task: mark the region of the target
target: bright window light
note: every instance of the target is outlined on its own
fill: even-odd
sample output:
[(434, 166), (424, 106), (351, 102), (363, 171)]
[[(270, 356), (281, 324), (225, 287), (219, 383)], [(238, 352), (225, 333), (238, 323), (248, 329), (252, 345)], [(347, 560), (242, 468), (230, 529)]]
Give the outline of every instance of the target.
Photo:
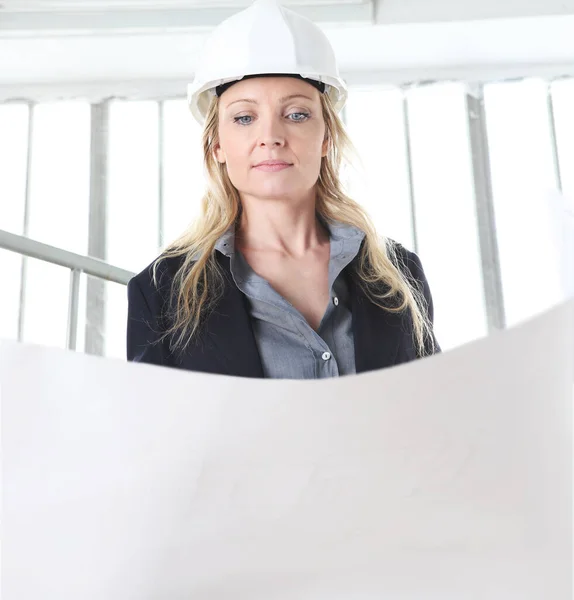
[(414, 248), (410, 201), (410, 193), (403, 106), (403, 94), (401, 90), (393, 89), (350, 89), (346, 113), (347, 129), (360, 160), (351, 172), (350, 181), (350, 194), (366, 208), (373, 220), (377, 229), (381, 234), (400, 242), (409, 249)]
[(411, 147), (418, 247), (420, 257), (431, 287), (435, 309), (435, 326), (438, 339), (444, 349), (453, 347), (487, 334), (485, 303), (483, 290), (469, 133), (465, 85), (457, 83), (446, 83), (412, 88), (407, 94), (411, 139)]
[(488, 84), (485, 88), (485, 100), (497, 234), (500, 256), (507, 325), (512, 325), (548, 308), (560, 297), (560, 281), (549, 219), (548, 191), (556, 188), (556, 182), (548, 104), (548, 84), (541, 80), (532, 79), (518, 82)]
[[(41, 104), (34, 107), (33, 116), (32, 155), (30, 178), (30, 196), (29, 237), (79, 254), (87, 254), (88, 241), (90, 145), (90, 105), (85, 102), (74, 101)], [(69, 270), (37, 260), (27, 260), (26, 292), (24, 299), (24, 322), (23, 341), (65, 347), (67, 330), (70, 274)], [(79, 324), (82, 329), (85, 322), (83, 312), (79, 313)]]
[[(0, 165), (2, 165), (2, 175), (0, 179), (0, 228), (15, 234), (22, 234), (24, 222), (28, 127), (29, 110), (27, 104), (5, 104), (0, 106)], [(1, 292), (0, 329), (0, 338), (9, 339), (17, 339), (20, 298), (21, 266), (22, 260), (20, 255), (0, 249), (0, 270), (4, 284)]]
[(203, 153), (201, 143), (201, 129), (191, 115), (186, 100), (177, 99), (164, 102), (163, 184), (164, 222), (163, 239), (164, 247), (177, 238), (198, 214), (205, 185), (203, 170)]

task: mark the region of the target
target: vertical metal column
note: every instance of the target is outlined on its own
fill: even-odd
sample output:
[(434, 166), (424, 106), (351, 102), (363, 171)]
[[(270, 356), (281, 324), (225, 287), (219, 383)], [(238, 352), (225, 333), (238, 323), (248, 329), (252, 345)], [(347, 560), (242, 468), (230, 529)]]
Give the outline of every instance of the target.
[[(29, 102), (28, 109), (28, 125), (27, 148), (26, 180), (25, 189), (24, 219), (22, 229), (22, 235), (29, 237), (30, 207), (31, 184), (32, 164), (33, 140), (34, 110), (34, 104)], [(21, 274), (18, 322), (17, 338), (20, 343), (23, 339), (25, 314), (28, 258), (23, 255), (21, 266)]]
[(506, 322), (500, 261), (497, 237), (489, 152), (484, 101), (484, 90), (482, 85), (470, 85), (467, 94), (467, 108), (474, 183), (483, 280), (488, 329), (489, 333), (505, 328)]
[(408, 103), (407, 92), (407, 88), (402, 88), (403, 102), (403, 121), (405, 144), (407, 164), (408, 186), (410, 211), (411, 215), (411, 227), (413, 243), (413, 249), (415, 253), (419, 253), (419, 245), (417, 225), (416, 209), (414, 189), (414, 184), (412, 160), (410, 123)]
[(70, 288), (68, 314), (67, 343), (67, 349), (76, 351), (78, 323), (79, 303), (79, 295), (81, 271), (77, 269), (72, 269), (70, 272)]
[[(88, 254), (92, 257), (106, 260), (106, 237), (107, 169), (108, 127), (109, 105), (107, 101), (91, 106), (90, 188), (89, 231)], [(106, 282), (101, 280), (89, 277), (87, 281), (87, 296), (85, 342), (85, 349), (86, 353), (102, 356), (104, 352), (105, 332), (105, 302)]]
[(556, 124), (554, 110), (554, 105), (552, 93), (552, 82), (549, 82), (547, 88), (547, 99), (549, 123), (551, 139), (551, 143), (553, 156), (553, 162), (555, 173), (556, 185), (558, 190), (562, 191), (562, 182), (558, 146), (556, 132)]
[(163, 248), (164, 240), (164, 224), (165, 220), (164, 195), (164, 102), (159, 100), (158, 105), (158, 249)]

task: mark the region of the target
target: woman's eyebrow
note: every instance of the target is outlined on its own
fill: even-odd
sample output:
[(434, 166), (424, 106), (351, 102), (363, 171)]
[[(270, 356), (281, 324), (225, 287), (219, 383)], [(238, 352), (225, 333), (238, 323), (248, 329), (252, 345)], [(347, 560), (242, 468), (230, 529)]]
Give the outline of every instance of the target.
[[(280, 103), (296, 98), (303, 98), (312, 101), (312, 98), (302, 94), (290, 94), (292, 95), (285, 96), (279, 99)], [(257, 100), (248, 98), (242, 98), (244, 99), (239, 99), (232, 102), (225, 107), (228, 108), (234, 104), (241, 102), (245, 102), (254, 104), (258, 104)]]

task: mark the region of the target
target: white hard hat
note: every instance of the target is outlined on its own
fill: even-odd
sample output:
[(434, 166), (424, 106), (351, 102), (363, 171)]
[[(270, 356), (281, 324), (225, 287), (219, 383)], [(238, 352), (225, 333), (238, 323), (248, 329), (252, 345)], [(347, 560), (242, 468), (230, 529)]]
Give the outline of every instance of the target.
[(250, 7), (223, 21), (208, 37), (198, 62), (194, 80), (188, 87), (188, 100), (191, 112), (199, 123), (203, 124), (212, 98), (218, 86), (241, 79), (246, 76), (271, 74), (284, 75), (294, 75), (325, 84), (325, 93), (328, 93), (337, 112), (343, 107), (347, 98), (347, 88), (339, 74), (334, 52), (328, 39), (321, 29), (311, 21), (282, 6), (275, 0), (256, 0)]

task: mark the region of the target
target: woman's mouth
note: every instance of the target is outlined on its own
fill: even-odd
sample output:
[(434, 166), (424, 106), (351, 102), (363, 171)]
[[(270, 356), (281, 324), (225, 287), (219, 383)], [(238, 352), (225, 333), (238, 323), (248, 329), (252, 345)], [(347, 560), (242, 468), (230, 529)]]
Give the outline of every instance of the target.
[(283, 170), (293, 165), (282, 161), (264, 161), (264, 162), (257, 164), (254, 168), (261, 171), (270, 172), (275, 172)]

